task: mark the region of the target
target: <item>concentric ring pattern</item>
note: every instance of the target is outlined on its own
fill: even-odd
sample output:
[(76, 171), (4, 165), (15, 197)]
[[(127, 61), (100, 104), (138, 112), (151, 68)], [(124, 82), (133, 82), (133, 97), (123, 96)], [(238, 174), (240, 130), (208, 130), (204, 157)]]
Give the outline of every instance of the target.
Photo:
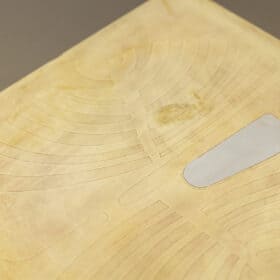
[(125, 280), (148, 279), (160, 280), (169, 279), (219, 280), (278, 279), (280, 259), (280, 172), (280, 157), (277, 156), (204, 190), (194, 189), (183, 180), (182, 173), (186, 164), (219, 143), (233, 133), (265, 113), (280, 116), (279, 81), (280, 67), (279, 44), (272, 38), (208, 1), (156, 0), (150, 1), (4, 91), (0, 98), (0, 279), (37, 279), (82, 280), (121, 279)]

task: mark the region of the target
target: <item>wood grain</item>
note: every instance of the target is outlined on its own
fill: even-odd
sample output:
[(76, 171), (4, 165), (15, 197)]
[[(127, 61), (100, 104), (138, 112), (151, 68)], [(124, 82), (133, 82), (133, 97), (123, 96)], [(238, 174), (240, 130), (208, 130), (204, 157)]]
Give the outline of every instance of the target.
[(271, 113), (280, 118), (280, 42), (211, 2), (204, 0), (151, 0), (1, 93), (0, 104), (0, 279), (125, 279), (177, 279), (240, 279), (279, 279), (280, 263), (280, 157), (276, 156), (256, 166), (203, 190), (192, 188), (183, 178), (182, 173), (186, 164), (265, 113)]

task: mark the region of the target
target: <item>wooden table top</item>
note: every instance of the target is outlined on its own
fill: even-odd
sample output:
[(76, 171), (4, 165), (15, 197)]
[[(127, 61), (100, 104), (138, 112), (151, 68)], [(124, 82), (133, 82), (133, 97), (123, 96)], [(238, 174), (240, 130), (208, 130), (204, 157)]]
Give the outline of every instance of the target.
[(276, 156), (205, 189), (192, 188), (184, 179), (181, 173), (187, 164), (263, 114), (270, 113), (280, 118), (280, 45), (279, 41), (208, 0), (154, 0), (146, 3), (2, 92), (0, 100), (0, 279), (86, 280), (187, 279), (241, 279), (278, 279), (280, 274), (280, 156)]

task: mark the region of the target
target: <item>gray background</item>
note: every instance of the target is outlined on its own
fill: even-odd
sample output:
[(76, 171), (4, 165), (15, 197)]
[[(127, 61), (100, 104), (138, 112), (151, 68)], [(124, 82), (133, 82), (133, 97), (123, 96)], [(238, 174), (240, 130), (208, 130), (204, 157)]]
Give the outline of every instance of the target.
[[(145, 1), (143, 0), (30, 0), (0, 0), (0, 90), (3, 89), (48, 61), (88, 36)], [(276, 36), (280, 38), (280, 19), (279, 15), (280, 7), (280, 0), (216, 0), (216, 1)]]

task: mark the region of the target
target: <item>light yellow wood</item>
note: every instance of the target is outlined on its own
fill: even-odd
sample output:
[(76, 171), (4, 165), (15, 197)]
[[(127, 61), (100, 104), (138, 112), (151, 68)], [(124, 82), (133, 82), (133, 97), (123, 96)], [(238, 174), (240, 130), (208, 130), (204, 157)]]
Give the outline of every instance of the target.
[(280, 156), (276, 156), (256, 166), (203, 190), (193, 188), (184, 181), (182, 173), (186, 164), (266, 112), (280, 117), (280, 42), (211, 2), (200, 0), (157, 0), (148, 2), (1, 93), (0, 104), (0, 279), (41, 280), (83, 280), (190, 279), (215, 280), (280, 279)]

